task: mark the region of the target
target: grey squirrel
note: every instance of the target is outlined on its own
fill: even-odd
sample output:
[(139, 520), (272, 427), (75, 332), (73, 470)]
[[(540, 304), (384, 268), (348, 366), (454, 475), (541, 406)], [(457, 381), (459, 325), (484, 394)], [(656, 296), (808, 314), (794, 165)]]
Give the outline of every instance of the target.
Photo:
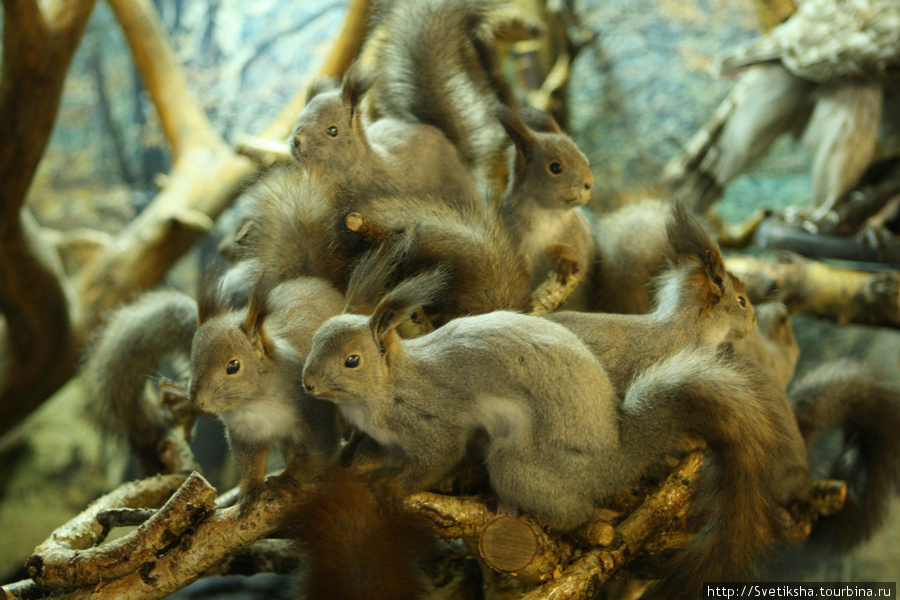
[(284, 476), (305, 480), (322, 472), (337, 459), (341, 428), (336, 411), (327, 403), (307, 398), (299, 379), (314, 331), (328, 318), (343, 311), (345, 297), (329, 283), (314, 277), (296, 278), (277, 283), (264, 275), (255, 286), (248, 307), (236, 310), (227, 308), (219, 298), (217, 286), (208, 281), (201, 288), (198, 298), (198, 327), (191, 346), (190, 400), (198, 409), (218, 416), (226, 426), (228, 440), (236, 458), (240, 474), (241, 501), (246, 505), (263, 486), (266, 470), (266, 457), (269, 447), (281, 447), (288, 462)]
[(306, 105), (297, 120), (289, 139), (291, 153), (298, 165), (319, 177), (350, 192), (354, 196), (364, 196), (385, 191), (400, 190), (408, 194), (425, 194), (455, 205), (464, 206), (481, 200), (474, 181), (460, 160), (457, 151), (440, 130), (428, 124), (407, 122), (395, 118), (383, 117), (371, 123), (364, 123), (361, 101), (373, 82), (359, 63), (354, 63), (347, 71), (340, 83), (328, 78), (315, 81), (308, 92)]
[(99, 422), (106, 433), (115, 438), (128, 441), (145, 474), (150, 475), (160, 472), (162, 467), (157, 448), (163, 434), (156, 404), (145, 399), (146, 376), (156, 370), (163, 359), (171, 355), (186, 355), (197, 327), (197, 308), (195, 300), (182, 293), (173, 291), (152, 291), (144, 294), (131, 303), (111, 312), (90, 345), (81, 371), (90, 395), (94, 400), (90, 404), (92, 416)]
[[(571, 139), (558, 126), (551, 116), (536, 111), (523, 109), (520, 113), (527, 118), (528, 122), (511, 109), (501, 106), (498, 110), (502, 125), (514, 143), (516, 150), (509, 185), (501, 200), (498, 210), (499, 216), (521, 247), (531, 278), (531, 289), (536, 288), (554, 267), (554, 256), (547, 250), (555, 245), (566, 244), (571, 248), (571, 257), (575, 260), (578, 271), (587, 274), (592, 267), (597, 252), (590, 225), (581, 207), (589, 201), (593, 180), (587, 159)], [(589, 282), (583, 282), (563, 307), (583, 311), (588, 308), (591, 294)]]
[(556, 530), (570, 530), (590, 520), (599, 504), (668, 454), (677, 452), (688, 437), (705, 439), (713, 455), (690, 511), (704, 525), (667, 578), (676, 585), (663, 587), (673, 596), (699, 589), (701, 582), (731, 577), (781, 535), (775, 512), (777, 487), (772, 466), (781, 459), (789, 432), (772, 415), (768, 401), (757, 396), (749, 376), (726, 354), (711, 348), (687, 349), (645, 368), (619, 397), (606, 372), (588, 348), (570, 331), (545, 319), (501, 311), (456, 319), (420, 338), (403, 340), (396, 335), (396, 324), (418, 306), (429, 304), (447, 282), (446, 272), (435, 270), (402, 282), (383, 298), (370, 317), (348, 314), (333, 317), (317, 331), (302, 374), (308, 394), (335, 403), (345, 417), (381, 443), (403, 449), (409, 463), (397, 478), (401, 494), (424, 489), (454, 468), (476, 431), (486, 431), (489, 439), (485, 460), (492, 485), (500, 500), (532, 514)]
[(680, 204), (671, 208), (666, 226), (669, 254), (674, 266), (658, 277), (656, 295), (657, 305), (651, 313), (639, 315), (560, 311), (543, 317), (569, 328), (590, 348), (607, 370), (617, 390), (623, 391), (635, 376), (652, 362), (696, 345), (717, 346), (722, 343), (735, 341), (749, 334), (754, 326), (756, 317), (742, 282), (725, 269), (724, 260), (717, 245)]

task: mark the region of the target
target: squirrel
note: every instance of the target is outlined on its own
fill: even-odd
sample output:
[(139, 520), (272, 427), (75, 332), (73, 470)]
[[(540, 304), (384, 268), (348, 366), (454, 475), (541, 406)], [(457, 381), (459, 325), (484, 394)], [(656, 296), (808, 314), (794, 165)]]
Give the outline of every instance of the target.
[[(733, 344), (735, 352), (755, 364), (770, 382), (764, 393), (787, 421), (797, 422), (797, 438), (801, 441), (805, 464), (818, 471), (827, 470), (824, 477), (847, 481), (848, 495), (843, 507), (836, 515), (818, 519), (808, 540), (815, 545), (827, 545), (839, 552), (849, 551), (868, 539), (884, 521), (890, 498), (900, 490), (900, 441), (895, 433), (900, 429), (900, 379), (868, 363), (846, 358), (827, 361), (817, 366), (789, 387), (800, 353), (786, 306), (767, 302), (757, 308), (757, 328), (745, 338)], [(813, 451), (820, 435), (835, 428), (842, 433), (841, 450), (836, 458), (825, 460)], [(795, 480), (787, 485), (796, 486), (796, 476), (806, 477), (810, 469), (804, 468), (784, 475)]]
[(735, 575), (770, 544), (782, 539), (776, 515), (774, 468), (781, 458), (786, 433), (765, 399), (759, 397), (742, 369), (725, 353), (704, 347), (684, 350), (646, 367), (619, 397), (603, 366), (572, 331), (545, 319), (503, 311), (458, 318), (420, 338), (401, 340), (395, 332), (396, 324), (417, 307), (429, 304), (448, 282), (446, 271), (437, 269), (403, 281), (382, 299), (371, 316), (344, 314), (330, 318), (316, 333), (302, 375), (309, 395), (335, 403), (346, 418), (384, 445), (400, 447), (409, 461), (395, 482), (401, 494), (427, 488), (456, 466), (473, 434), (484, 431), (489, 439), (485, 457), (490, 482), (500, 501), (532, 514), (555, 531), (571, 530), (592, 519), (598, 504), (640, 476), (646, 468), (680, 449), (688, 436), (705, 440), (713, 455), (691, 507), (691, 517), (705, 525), (670, 571), (663, 589), (674, 595), (698, 590), (703, 581), (724, 580)]
[(164, 432), (161, 428), (162, 419), (155, 413), (161, 408), (145, 398), (145, 376), (154, 371), (163, 359), (171, 355), (187, 356), (197, 325), (197, 306), (192, 298), (180, 292), (166, 290), (146, 292), (134, 301), (111, 312), (105, 323), (89, 345), (81, 372), (90, 396), (95, 400), (90, 404), (91, 415), (109, 436), (128, 441), (145, 474), (152, 475), (161, 472), (163, 468), (157, 449)]
[[(526, 259), (533, 289), (537, 287), (554, 267), (554, 255), (547, 250), (555, 245), (564, 244), (569, 246), (579, 272), (588, 273), (595, 259), (596, 247), (589, 222), (581, 208), (590, 198), (593, 178), (587, 159), (574, 143), (559, 127), (551, 116), (534, 110), (523, 109), (519, 114), (505, 107), (499, 107), (500, 121), (516, 148), (509, 185), (501, 200), (498, 210), (500, 218), (518, 242)], [(565, 304), (564, 309), (585, 310), (589, 305), (591, 293), (589, 282), (583, 282)]]
[(297, 597), (302, 599), (327, 598), (334, 600), (417, 600), (426, 596), (431, 587), (421, 570), (421, 561), (434, 552), (434, 538), (428, 519), (404, 508), (401, 500), (387, 479), (363, 476), (345, 468), (333, 468), (318, 479), (316, 489), (282, 514), (278, 536), (293, 540), (294, 551), (302, 556), (302, 568), (294, 575)]
[(364, 124), (361, 101), (374, 80), (357, 61), (348, 69), (340, 83), (332, 78), (320, 78), (313, 83), (307, 95), (307, 103), (296, 121), (289, 140), (291, 154), (297, 164), (329, 183), (349, 191), (354, 196), (364, 196), (397, 189), (412, 195), (424, 194), (437, 200), (460, 206), (481, 201), (474, 181), (460, 160), (457, 150), (435, 126), (386, 117)]
[(327, 282), (315, 277), (294, 278), (279, 282), (264, 275), (254, 286), (248, 306), (240, 309), (227, 309), (211, 277), (205, 277), (198, 293), (198, 325), (191, 348), (191, 375), (189, 393), (191, 401), (201, 411), (217, 415), (225, 425), (228, 439), (237, 461), (240, 474), (241, 503), (245, 507), (263, 487), (267, 452), (270, 446), (281, 446), (287, 460), (284, 480), (290, 477), (305, 480), (320, 473), (337, 460), (341, 427), (334, 406), (307, 397), (300, 382), (302, 368), (314, 331), (329, 317), (341, 313), (345, 304), (344, 295)]
[(656, 294), (657, 306), (651, 313), (638, 315), (563, 311), (549, 314), (543, 317), (569, 328), (590, 348), (607, 370), (617, 390), (623, 391), (637, 374), (660, 357), (673, 355), (685, 348), (700, 345), (715, 347), (722, 343), (735, 341), (749, 334), (755, 325), (756, 317), (742, 282), (725, 269), (724, 260), (718, 246), (681, 205), (673, 205), (666, 225), (669, 253), (673, 266), (658, 277)]

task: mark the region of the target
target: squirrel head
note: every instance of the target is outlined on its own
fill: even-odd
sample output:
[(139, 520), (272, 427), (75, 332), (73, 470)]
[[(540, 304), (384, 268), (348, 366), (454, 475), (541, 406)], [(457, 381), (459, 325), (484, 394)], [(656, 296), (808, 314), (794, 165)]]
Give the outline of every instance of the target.
[(191, 402), (204, 413), (221, 414), (246, 404), (279, 386), (267, 375), (273, 368), (274, 345), (263, 328), (265, 313), (265, 299), (270, 287), (269, 278), (263, 275), (252, 291), (248, 308), (239, 310), (228, 310), (206, 277), (198, 295), (199, 326), (192, 342), (190, 393)]
[(289, 144), (293, 158), (301, 164), (311, 161), (332, 163), (338, 165), (355, 159), (358, 151), (368, 148), (360, 110), (360, 103), (364, 94), (371, 86), (372, 81), (355, 63), (347, 71), (340, 85), (334, 78), (320, 78), (313, 82), (307, 95), (307, 103), (297, 120), (289, 139)]
[(342, 405), (369, 405), (383, 401), (392, 401), (391, 386), (391, 370), (403, 357), (403, 344), (396, 328), (416, 310), (433, 302), (446, 286), (449, 279), (446, 269), (436, 268), (401, 282), (381, 299), (370, 316), (343, 314), (329, 319), (316, 331), (303, 371), (303, 383), (308, 395)]
[(660, 291), (658, 297), (660, 310), (685, 310), (684, 302), (695, 306), (698, 317), (703, 321), (704, 343), (718, 344), (724, 342), (734, 342), (748, 335), (756, 325), (756, 316), (742, 281), (726, 270), (719, 246), (689, 214), (685, 207), (679, 203), (674, 206), (666, 226), (670, 250), (669, 260), (673, 268), (661, 277)]
[(536, 199), (543, 208), (568, 209), (584, 205), (589, 201), (594, 180), (587, 159), (571, 138), (562, 131), (550, 115), (531, 109), (522, 109), (519, 114), (503, 105), (498, 109), (501, 123), (515, 145), (516, 151), (511, 177), (505, 198), (514, 201), (523, 195)]

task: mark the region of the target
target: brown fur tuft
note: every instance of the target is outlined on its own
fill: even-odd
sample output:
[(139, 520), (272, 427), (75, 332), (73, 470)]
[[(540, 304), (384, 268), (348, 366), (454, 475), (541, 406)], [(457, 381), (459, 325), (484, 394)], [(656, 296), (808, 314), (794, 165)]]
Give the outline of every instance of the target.
[(413, 600), (422, 598), (429, 589), (417, 563), (427, 554), (434, 539), (428, 521), (422, 516), (405, 510), (400, 500), (387, 482), (366, 480), (346, 470), (338, 469), (325, 476), (316, 491), (285, 514), (282, 527), (286, 536), (295, 541), (297, 549), (307, 554), (306, 569), (298, 579), (299, 598), (342, 600)]

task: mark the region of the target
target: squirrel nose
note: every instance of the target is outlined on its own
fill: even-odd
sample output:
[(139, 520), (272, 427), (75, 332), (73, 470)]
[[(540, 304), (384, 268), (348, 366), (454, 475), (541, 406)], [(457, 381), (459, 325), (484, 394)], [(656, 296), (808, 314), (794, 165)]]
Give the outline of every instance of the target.
[(303, 133), (296, 133), (292, 138), (292, 149), (294, 154), (302, 154), (308, 146), (307, 139), (307, 135)]
[(592, 188), (594, 180), (592, 172), (591, 174), (590, 172), (588, 176), (585, 180), (584, 185), (585, 190), (589, 190)]
[(304, 387), (307, 392), (313, 392), (315, 388), (315, 385), (305, 378), (303, 382)]

